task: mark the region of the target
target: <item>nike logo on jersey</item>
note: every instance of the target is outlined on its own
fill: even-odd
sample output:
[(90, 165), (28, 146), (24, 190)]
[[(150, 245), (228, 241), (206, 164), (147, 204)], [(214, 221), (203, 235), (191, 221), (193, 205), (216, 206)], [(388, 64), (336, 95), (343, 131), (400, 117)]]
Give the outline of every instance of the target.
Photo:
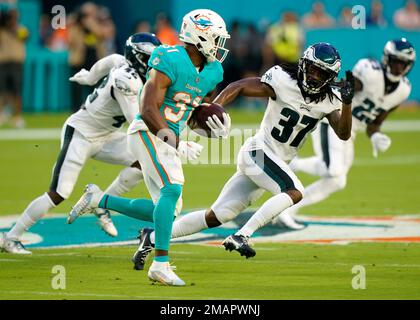
[(302, 109), (306, 110), (310, 112), (311, 111), (311, 107), (307, 105), (301, 104), (300, 107), (300, 109)]

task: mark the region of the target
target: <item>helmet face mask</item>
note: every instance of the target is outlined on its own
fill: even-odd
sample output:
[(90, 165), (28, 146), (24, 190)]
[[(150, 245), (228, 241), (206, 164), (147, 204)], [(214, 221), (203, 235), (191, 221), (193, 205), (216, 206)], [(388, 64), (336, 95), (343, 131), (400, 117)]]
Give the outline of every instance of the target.
[(155, 35), (150, 33), (138, 33), (129, 37), (126, 42), (125, 51), (125, 57), (128, 62), (130, 66), (137, 70), (141, 77), (145, 77), (148, 67), (148, 61), (153, 51), (157, 46), (161, 45), (161, 43)]
[(337, 77), (341, 67), (341, 59), (336, 49), (332, 46), (326, 43), (319, 43), (309, 47), (304, 53), (299, 62), (299, 76), (302, 87), (309, 94), (318, 94)]
[(414, 64), (416, 56), (416, 53), (413, 46), (404, 38), (396, 40), (388, 41), (385, 46), (382, 61), (388, 79), (393, 82), (397, 82), (399, 81), (410, 72)]
[(223, 62), (228, 54), (229, 50), (225, 48), (226, 42), (230, 37), (226, 29), (226, 26), (224, 21), (218, 14), (213, 11), (205, 9), (199, 9), (191, 12), (184, 16), (179, 36), (180, 40), (186, 43), (194, 45), (206, 58), (208, 62), (218, 61)]
[(226, 59), (227, 55), (229, 52), (229, 50), (225, 48), (227, 38), (223, 37), (217, 37), (216, 40), (216, 50), (215, 59), (216, 59), (221, 62), (222, 62)]
[(396, 76), (403, 76), (407, 74), (411, 69), (413, 65), (413, 62), (400, 59), (399, 57), (391, 55), (389, 55), (388, 58), (388, 65), (391, 73)]
[(310, 61), (303, 62), (307, 65), (306, 70), (308, 71), (304, 74), (306, 86), (310, 88), (314, 91), (318, 92), (326, 85), (332, 80), (334, 79), (336, 75), (330, 71), (324, 69)]

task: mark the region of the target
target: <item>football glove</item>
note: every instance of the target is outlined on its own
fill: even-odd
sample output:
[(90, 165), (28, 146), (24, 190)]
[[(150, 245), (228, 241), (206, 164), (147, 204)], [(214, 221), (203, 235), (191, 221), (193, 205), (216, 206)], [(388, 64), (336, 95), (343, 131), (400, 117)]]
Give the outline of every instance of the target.
[(91, 78), (91, 75), (89, 71), (83, 68), (78, 72), (76, 74), (69, 78), (70, 81), (75, 82), (76, 82), (81, 85), (89, 85), (91, 86), (95, 84)]
[(380, 132), (376, 132), (370, 137), (373, 148), (373, 155), (376, 159), (378, 156), (378, 151), (384, 152), (390, 148), (391, 144), (391, 139), (386, 135)]
[(202, 149), (203, 151), (203, 146), (199, 144), (192, 141), (185, 141), (181, 140), (179, 143), (178, 147), (178, 151), (181, 156), (190, 161), (192, 160), (196, 160), (200, 156)]
[(230, 117), (227, 113), (223, 113), (223, 124), (220, 120), (216, 115), (212, 115), (214, 116), (208, 118), (206, 122), (207, 125), (210, 129), (212, 133), (213, 137), (220, 138), (228, 138), (231, 126), (231, 121)]
[(343, 103), (346, 104), (351, 104), (352, 100), (354, 96), (354, 79), (353, 75), (351, 71), (347, 70), (346, 73), (346, 79), (340, 89), (341, 97)]

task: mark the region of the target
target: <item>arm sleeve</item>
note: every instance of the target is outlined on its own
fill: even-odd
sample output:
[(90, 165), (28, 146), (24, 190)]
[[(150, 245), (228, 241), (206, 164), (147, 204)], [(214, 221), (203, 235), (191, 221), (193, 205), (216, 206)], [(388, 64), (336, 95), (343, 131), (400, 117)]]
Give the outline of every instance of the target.
[(92, 67), (89, 72), (90, 72), (89, 79), (92, 85), (104, 77), (109, 73), (111, 69), (122, 64), (125, 60), (124, 56), (117, 54), (113, 54), (108, 56), (97, 61)]
[(176, 80), (176, 72), (175, 65), (170, 57), (175, 57), (175, 52), (168, 52), (164, 47), (160, 46), (153, 51), (148, 63), (149, 67), (161, 72), (165, 74), (171, 81), (173, 84)]
[(131, 123), (134, 119), (136, 115), (139, 111), (138, 100), (136, 95), (125, 95), (121, 92), (119, 90), (115, 90), (114, 93), (115, 98), (117, 101), (128, 123)]
[(132, 95), (137, 96), (139, 92), (143, 87), (143, 83), (139, 76), (134, 69), (130, 68), (118, 68), (111, 71), (110, 75), (112, 79), (112, 85), (116, 91), (120, 92), (124, 95), (128, 95), (128, 96)]

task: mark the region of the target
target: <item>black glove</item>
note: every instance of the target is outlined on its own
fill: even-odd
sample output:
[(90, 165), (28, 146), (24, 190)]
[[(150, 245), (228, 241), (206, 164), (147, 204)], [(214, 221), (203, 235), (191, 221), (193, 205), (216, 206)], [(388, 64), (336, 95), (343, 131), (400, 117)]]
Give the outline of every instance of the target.
[(346, 72), (346, 80), (343, 81), (340, 90), (342, 102), (345, 104), (351, 104), (352, 100), (354, 96), (354, 86), (355, 86), (354, 82), (354, 78), (352, 73), (349, 69)]

